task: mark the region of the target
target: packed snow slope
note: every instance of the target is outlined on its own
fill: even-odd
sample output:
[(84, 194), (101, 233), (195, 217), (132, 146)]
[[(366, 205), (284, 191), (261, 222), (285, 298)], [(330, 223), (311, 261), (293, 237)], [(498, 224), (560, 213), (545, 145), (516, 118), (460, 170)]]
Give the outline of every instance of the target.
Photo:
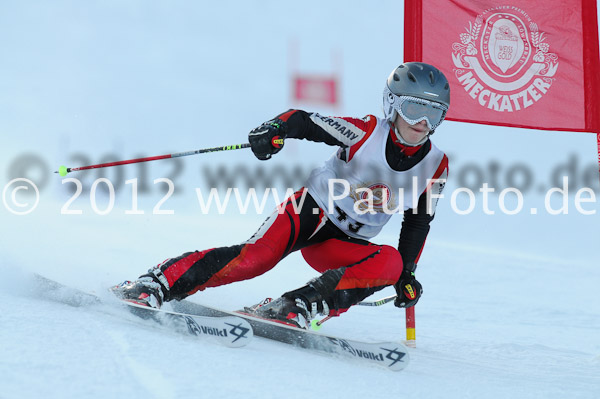
[[(226, 2), (93, 1), (81, 2), (61, 0), (53, 2), (25, 1), (0, 4), (0, 136), (0, 185), (4, 199), (0, 210), (0, 398), (133, 397), (267, 398), (321, 396), (347, 398), (600, 398), (600, 320), (597, 201), (580, 204), (587, 215), (576, 208), (576, 191), (588, 187), (599, 195), (595, 135), (535, 131), (445, 122), (432, 138), (450, 157), (450, 177), (417, 271), (425, 292), (417, 307), (417, 347), (411, 350), (411, 365), (398, 374), (257, 339), (245, 348), (233, 349), (165, 330), (144, 322), (109, 305), (74, 307), (44, 296), (31, 280), (34, 272), (81, 290), (102, 293), (111, 285), (134, 278), (165, 259), (189, 251), (240, 243), (253, 234), (277, 203), (271, 194), (263, 210), (242, 211), (231, 194), (232, 202), (223, 208), (202, 209), (197, 192), (206, 200), (212, 188), (237, 187), (243, 198), (254, 185), (260, 198), (265, 187), (276, 187), (281, 200), (287, 187), (300, 188), (304, 177), (335, 150), (322, 144), (288, 140), (283, 151), (268, 162), (258, 162), (247, 149), (68, 175), (82, 182), (82, 194), (74, 195), (76, 184), (51, 173), (61, 165), (73, 166), (246, 142), (248, 130), (288, 108), (299, 107), (327, 114), (358, 116), (381, 113), (381, 94), (387, 74), (402, 61), (403, 2), (381, 1), (370, 4), (356, 1), (285, 3), (272, 1)], [(189, 299), (234, 310), (300, 286), (317, 274), (294, 253), (260, 278), (198, 293)], [(376, 308), (356, 307), (325, 324), (324, 333), (371, 341), (404, 340), (404, 312), (390, 304)], [(289, 78), (292, 72), (340, 75), (342, 104), (334, 110), (291, 102)], [(502, 214), (498, 192), (490, 194), (488, 213), (476, 188), (474, 211), (461, 215), (468, 206), (468, 196), (451, 197), (454, 189), (492, 182), (500, 190), (511, 183), (524, 189), (524, 210), (514, 215)], [(552, 210), (567, 205), (567, 213), (555, 215), (545, 209), (545, 191), (561, 183), (563, 174), (570, 177), (569, 194), (550, 197)], [(27, 215), (14, 215), (33, 203), (32, 188), (17, 190), (8, 184), (17, 177), (32, 180), (40, 191), (38, 207)], [(396, 216), (374, 242), (396, 245), (402, 217)], [(106, 181), (94, 183), (104, 176), (117, 191), (112, 207)], [(176, 193), (166, 197), (168, 186), (156, 178), (170, 178)], [(516, 202), (510, 194), (504, 198), (507, 209), (514, 209)], [(370, 299), (393, 294), (389, 287)]]

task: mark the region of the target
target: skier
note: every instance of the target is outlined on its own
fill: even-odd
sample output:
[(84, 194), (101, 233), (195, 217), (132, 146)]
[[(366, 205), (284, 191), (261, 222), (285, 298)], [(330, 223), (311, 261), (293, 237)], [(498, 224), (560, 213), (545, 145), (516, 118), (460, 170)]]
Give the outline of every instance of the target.
[[(407, 62), (395, 69), (388, 78), (383, 95), (384, 119), (369, 115), (361, 119), (342, 117), (327, 117), (299, 110), (288, 110), (249, 132), (250, 147), (257, 158), (267, 160), (280, 151), (284, 140), (293, 138), (325, 143), (339, 148), (323, 166), (312, 171), (305, 188), (298, 191), (281, 205), (281, 211), (273, 213), (249, 240), (238, 245), (185, 253), (178, 257), (166, 260), (132, 282), (128, 281), (112, 289), (120, 298), (140, 304), (158, 308), (166, 301), (179, 300), (204, 289), (253, 278), (266, 272), (292, 252), (300, 250), (307, 263), (321, 274), (300, 288), (284, 293), (282, 297), (245, 309), (258, 316), (305, 328), (316, 315), (337, 316), (375, 292), (393, 284), (397, 292), (396, 307), (410, 307), (416, 304), (422, 293), (422, 287), (415, 277), (415, 270), (434, 216), (436, 202), (447, 178), (448, 162), (446, 155), (431, 143), (430, 137), (444, 119), (450, 103), (449, 82), (437, 68), (421, 62)], [(369, 242), (391, 217), (394, 210), (404, 213), (398, 248)]]

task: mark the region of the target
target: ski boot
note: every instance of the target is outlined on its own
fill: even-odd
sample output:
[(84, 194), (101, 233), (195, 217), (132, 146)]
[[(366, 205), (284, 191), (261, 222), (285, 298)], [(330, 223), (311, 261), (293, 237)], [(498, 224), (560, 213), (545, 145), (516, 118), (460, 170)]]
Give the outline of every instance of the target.
[(111, 291), (120, 299), (140, 305), (159, 309), (164, 301), (164, 295), (160, 284), (152, 278), (148, 276), (144, 276), (134, 281), (126, 281), (112, 288)]
[(245, 312), (251, 315), (304, 329), (309, 329), (311, 320), (318, 314), (324, 315), (328, 315), (330, 306), (312, 286), (308, 285), (286, 293), (274, 300), (268, 298), (261, 303), (252, 307), (245, 308)]

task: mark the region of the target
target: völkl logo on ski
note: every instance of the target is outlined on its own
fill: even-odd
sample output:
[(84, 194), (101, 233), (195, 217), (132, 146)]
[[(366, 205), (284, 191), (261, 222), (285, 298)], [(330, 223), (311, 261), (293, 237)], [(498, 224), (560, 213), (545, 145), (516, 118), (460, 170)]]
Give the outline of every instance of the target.
[(232, 342), (236, 342), (240, 339), (247, 339), (249, 338), (247, 334), (250, 330), (249, 328), (243, 327), (242, 323), (240, 323), (236, 325), (228, 323), (225, 323), (231, 327), (229, 331), (230, 334), (236, 337)]
[(199, 324), (190, 316), (184, 316), (184, 319), (187, 325), (189, 332), (196, 336), (201, 334), (219, 337), (227, 337), (231, 336), (235, 337), (230, 343), (234, 343), (241, 339), (246, 339), (250, 338), (248, 334), (250, 330), (249, 328), (243, 326), (242, 323), (235, 324), (229, 323), (223, 323), (232, 328), (218, 328), (207, 326), (203, 326)]

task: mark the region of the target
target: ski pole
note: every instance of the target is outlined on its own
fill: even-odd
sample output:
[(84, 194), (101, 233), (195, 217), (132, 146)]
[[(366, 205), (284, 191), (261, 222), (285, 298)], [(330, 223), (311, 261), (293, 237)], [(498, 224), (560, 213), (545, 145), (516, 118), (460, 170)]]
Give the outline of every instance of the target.
[(393, 295), (391, 296), (385, 297), (375, 301), (369, 302), (367, 302), (363, 301), (358, 303), (358, 305), (363, 306), (380, 306), (390, 302), (396, 299), (397, 295)]
[(224, 146), (202, 149), (191, 151), (156, 156), (133, 159), (86, 166), (70, 168), (64, 166), (60, 166), (59, 170), (54, 172), (64, 177), (71, 172), (115, 166), (146, 162), (164, 159), (174, 158), (200, 154), (204, 153), (224, 151), (234, 150), (247, 148), (251, 147), (249, 143)]
[(321, 329), (322, 325), (323, 324), (328, 320), (332, 318), (332, 316), (326, 316), (326, 317), (320, 320), (311, 320), (311, 321), (310, 325), (312, 330), (317, 331)]
[[(362, 301), (356, 304), (362, 306), (380, 306), (390, 302), (394, 300), (398, 295), (393, 295), (391, 296), (385, 297), (375, 301), (370, 302)], [(317, 331), (321, 328), (323, 323), (332, 318), (331, 316), (327, 316), (320, 320), (311, 320), (311, 328), (316, 331)]]

